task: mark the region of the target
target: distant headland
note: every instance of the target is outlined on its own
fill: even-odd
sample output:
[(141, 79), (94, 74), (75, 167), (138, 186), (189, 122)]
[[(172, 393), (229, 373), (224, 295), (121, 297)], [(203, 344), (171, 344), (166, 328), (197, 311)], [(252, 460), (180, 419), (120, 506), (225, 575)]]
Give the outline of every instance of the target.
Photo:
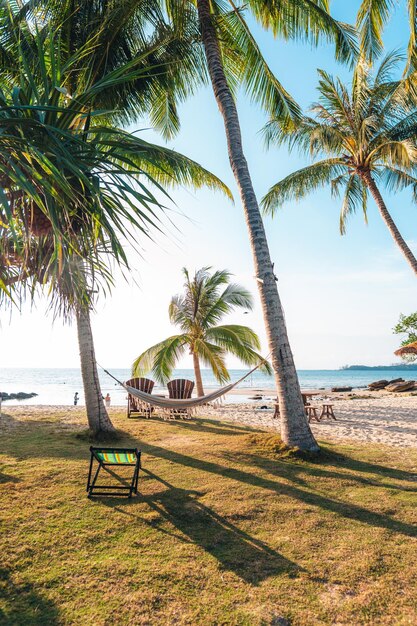
[(354, 365), (346, 365), (340, 368), (340, 370), (398, 370), (405, 371), (403, 370), (417, 371), (417, 362), (412, 364), (400, 364), (384, 365), (376, 366)]

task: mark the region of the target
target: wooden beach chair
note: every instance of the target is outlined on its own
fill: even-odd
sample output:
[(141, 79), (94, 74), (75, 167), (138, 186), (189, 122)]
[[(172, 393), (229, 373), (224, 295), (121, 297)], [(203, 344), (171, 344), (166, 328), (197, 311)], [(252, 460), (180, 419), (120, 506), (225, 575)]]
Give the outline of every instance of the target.
[[(154, 409), (149, 404), (130, 394), (128, 395), (127, 418), (136, 417), (145, 417), (149, 418)], [(133, 378), (128, 380), (125, 384), (129, 386), (149, 394), (151, 394), (155, 383), (151, 379), (141, 378)]]
[[(170, 399), (187, 399), (191, 398), (194, 387), (194, 382), (190, 380), (184, 379), (175, 379), (168, 382), (167, 387)], [(169, 413), (171, 418), (180, 417), (184, 419), (191, 419), (191, 409), (185, 408), (181, 409), (180, 408), (176, 409), (170, 409)]]
[[(96, 496), (120, 496), (127, 495), (130, 499), (133, 494), (137, 494), (137, 489), (140, 466), (141, 453), (138, 449), (128, 448), (104, 448), (90, 446), (91, 455), (89, 471), (87, 483), (87, 493), (89, 498)], [(130, 482), (112, 472), (108, 472), (118, 480), (119, 484), (97, 484), (97, 480), (101, 469), (106, 470), (107, 467), (116, 467), (119, 466), (128, 466), (133, 468), (133, 473)], [(97, 462), (97, 468), (92, 479), (94, 463)]]

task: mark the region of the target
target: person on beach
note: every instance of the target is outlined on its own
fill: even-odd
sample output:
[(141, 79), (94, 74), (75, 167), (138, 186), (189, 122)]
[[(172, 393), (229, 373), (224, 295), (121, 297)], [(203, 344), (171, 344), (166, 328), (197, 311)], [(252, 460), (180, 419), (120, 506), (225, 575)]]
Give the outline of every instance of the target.
[(74, 396), (74, 406), (78, 406), (77, 405), (79, 399), (79, 395), (77, 391)]
[(106, 408), (107, 407), (110, 407), (111, 403), (111, 398), (109, 393), (108, 392), (104, 399), (105, 403)]

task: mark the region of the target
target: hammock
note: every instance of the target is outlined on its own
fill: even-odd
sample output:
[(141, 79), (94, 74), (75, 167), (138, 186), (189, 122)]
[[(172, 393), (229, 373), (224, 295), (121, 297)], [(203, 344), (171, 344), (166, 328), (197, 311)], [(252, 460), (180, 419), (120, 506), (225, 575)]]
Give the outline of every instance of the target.
[(174, 399), (158, 397), (139, 390), (123, 383), (103, 368), (105, 372), (125, 388), (128, 393), (136, 397), (142, 401), (150, 405), (165, 409), (183, 409), (190, 408), (211, 402), (217, 399), (231, 391), (235, 387), (249, 376), (263, 364), (267, 360), (265, 359), (238, 380), (206, 395), (197, 398), (185, 399)]

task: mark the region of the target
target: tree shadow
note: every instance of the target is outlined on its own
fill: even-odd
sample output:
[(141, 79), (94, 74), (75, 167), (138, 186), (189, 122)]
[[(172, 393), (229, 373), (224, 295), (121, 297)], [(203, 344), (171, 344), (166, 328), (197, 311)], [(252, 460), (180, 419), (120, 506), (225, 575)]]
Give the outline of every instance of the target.
[[(307, 490), (301, 480), (301, 471), (319, 465), (312, 462), (308, 463), (276, 461), (276, 476), (265, 477), (239, 469), (187, 455), (158, 446), (146, 443), (128, 433), (124, 433), (122, 438), (114, 445), (125, 445), (139, 448), (146, 454), (165, 459), (181, 466), (187, 467), (221, 476), (278, 494), (286, 495), (316, 507), (331, 511), (344, 518), (356, 520), (373, 527), (380, 527), (413, 537), (417, 535), (416, 527), (383, 514), (374, 512), (362, 507)], [(37, 430), (39, 440), (43, 439), (41, 445), (31, 443), (23, 455), (16, 457), (16, 444), (10, 447), (10, 453), (16, 458), (43, 457), (74, 458), (87, 459), (89, 455), (88, 446), (81, 447), (74, 434), (62, 437), (60, 450), (56, 444), (56, 433), (51, 435), (50, 440), (45, 440), (44, 433)], [(324, 455), (319, 461), (320, 467), (345, 467), (357, 472), (369, 473), (399, 480), (416, 482), (416, 475), (407, 471), (357, 460), (346, 456), (335, 454), (331, 460)], [(298, 486), (285, 484), (279, 479), (283, 478), (281, 468), (293, 468), (293, 477), (298, 472)], [(234, 461), (239, 461), (237, 454)]]
[[(350, 413), (349, 416), (337, 416), (337, 421), (340, 423), (348, 424), (350, 429), (354, 432), (362, 433), (364, 428), (364, 422), (368, 425), (371, 431), (376, 430), (382, 431), (389, 435), (391, 433), (396, 433), (412, 435), (417, 439), (417, 428), (413, 426), (408, 426), (402, 425), (398, 426), (390, 423), (382, 423), (377, 421), (377, 418), (382, 419), (388, 419), (384, 414), (374, 415), (370, 418), (366, 419), (361, 415), (362, 418), (360, 422), (355, 420), (355, 416)], [(320, 424), (316, 424), (318, 429), (323, 423), (323, 425), (332, 424), (328, 419), (325, 423), (320, 421)], [(391, 411), (389, 416), (392, 416)]]
[[(366, 486), (372, 486), (391, 489), (406, 492), (417, 492), (417, 486), (401, 485), (389, 482), (381, 482), (381, 479), (392, 479), (415, 483), (417, 482), (417, 475), (404, 471), (359, 461), (357, 466), (356, 459), (333, 453), (333, 463), (329, 462), (329, 458), (323, 463), (314, 463), (297, 462), (297, 460), (274, 459), (271, 455), (264, 455), (239, 451), (235, 454), (226, 452), (222, 455), (225, 460), (237, 461), (248, 467), (257, 467), (264, 470), (277, 477), (286, 479), (303, 486), (311, 485), (311, 478), (328, 478), (352, 482)], [(369, 476), (360, 476), (357, 472), (372, 474)], [(332, 466), (336, 469), (328, 469)]]
[(16, 584), (12, 581), (10, 570), (2, 567), (0, 570), (0, 599), (2, 603), (2, 608), (0, 608), (0, 623), (9, 626), (57, 626), (62, 623), (59, 617), (59, 613), (57, 607), (49, 600), (40, 595), (30, 583)]
[(2, 409), (0, 419), (0, 431), (2, 430), (2, 426), (19, 423), (17, 422), (20, 420), (16, 420), (13, 416), (9, 414), (4, 412), (4, 407), (2, 407)]
[(0, 484), (7, 483), (16, 483), (20, 482), (21, 479), (18, 478), (14, 476), (3, 473), (5, 472), (0, 471)]
[(220, 420), (206, 418), (198, 416), (194, 416), (190, 419), (164, 419), (163, 416), (153, 414), (149, 417), (131, 417), (130, 420), (137, 422), (143, 420), (147, 422), (155, 423), (162, 422), (168, 425), (178, 426), (182, 429), (198, 432), (206, 432), (210, 434), (216, 434), (230, 436), (253, 433), (262, 430), (258, 427), (253, 427), (249, 425), (237, 425), (231, 422), (224, 422)]
[[(298, 565), (281, 555), (266, 544), (243, 531), (198, 500), (204, 493), (194, 490), (178, 488), (149, 470), (142, 470), (148, 477), (161, 483), (166, 489), (150, 496), (141, 494), (139, 498), (158, 514), (159, 518), (175, 527), (178, 533), (173, 533), (165, 529), (158, 523), (148, 524), (159, 531), (191, 544), (200, 546), (219, 562), (221, 569), (233, 572), (247, 583), (257, 585), (268, 577), (285, 573), (294, 579), (302, 569)], [(104, 498), (103, 503), (123, 513), (135, 502), (127, 499), (115, 502), (115, 498)], [(143, 522), (143, 518), (128, 511), (127, 514)]]
[(238, 426), (230, 423), (226, 423), (206, 418), (197, 417), (192, 420), (178, 420), (174, 423), (182, 428), (181, 429), (197, 432), (205, 432), (211, 434), (230, 436), (249, 434), (261, 431), (258, 427), (245, 426), (241, 425)]
[(417, 474), (385, 465), (378, 465), (374, 463), (370, 463), (367, 461), (361, 461), (352, 457), (343, 454), (340, 459), (340, 465), (349, 469), (352, 469), (358, 472), (363, 472), (369, 474), (376, 474), (379, 476), (384, 476), (388, 478), (393, 478), (396, 480), (403, 480), (411, 482), (417, 482)]
[[(20, 428), (21, 438), (17, 435), (17, 431), (11, 431), (12, 437), (5, 437), (2, 443), (2, 452), (20, 460), (36, 457), (47, 458), (76, 458), (83, 459), (89, 457), (89, 444), (100, 445), (100, 442), (91, 441), (90, 436), (87, 429), (79, 424), (63, 423), (58, 420), (44, 420), (40, 421), (32, 418), (16, 420), (10, 417), (11, 421), (16, 422), (16, 428)], [(230, 425), (216, 420), (200, 419), (194, 422), (186, 420), (161, 420), (157, 418), (143, 419), (144, 423), (162, 423), (168, 427), (173, 426), (189, 432), (198, 432), (228, 436), (241, 435), (262, 431), (239, 425)], [(130, 432), (118, 429), (118, 439), (113, 441), (106, 441), (103, 445), (119, 447), (124, 445), (134, 447), (138, 445), (138, 439)], [(59, 445), (57, 445), (57, 427), (59, 431)], [(136, 422), (142, 418), (137, 418)]]
[[(373, 527), (378, 527), (391, 530), (400, 534), (412, 537), (417, 536), (417, 527), (411, 524), (397, 520), (387, 515), (371, 511), (363, 507), (335, 499), (269, 478), (212, 462), (192, 457), (154, 445), (142, 443), (139, 444), (142, 451), (156, 457), (163, 458), (180, 465), (207, 472), (270, 491), (278, 495), (285, 495), (315, 507), (333, 512), (342, 517), (360, 522)], [(367, 464), (362, 462), (362, 466)]]

